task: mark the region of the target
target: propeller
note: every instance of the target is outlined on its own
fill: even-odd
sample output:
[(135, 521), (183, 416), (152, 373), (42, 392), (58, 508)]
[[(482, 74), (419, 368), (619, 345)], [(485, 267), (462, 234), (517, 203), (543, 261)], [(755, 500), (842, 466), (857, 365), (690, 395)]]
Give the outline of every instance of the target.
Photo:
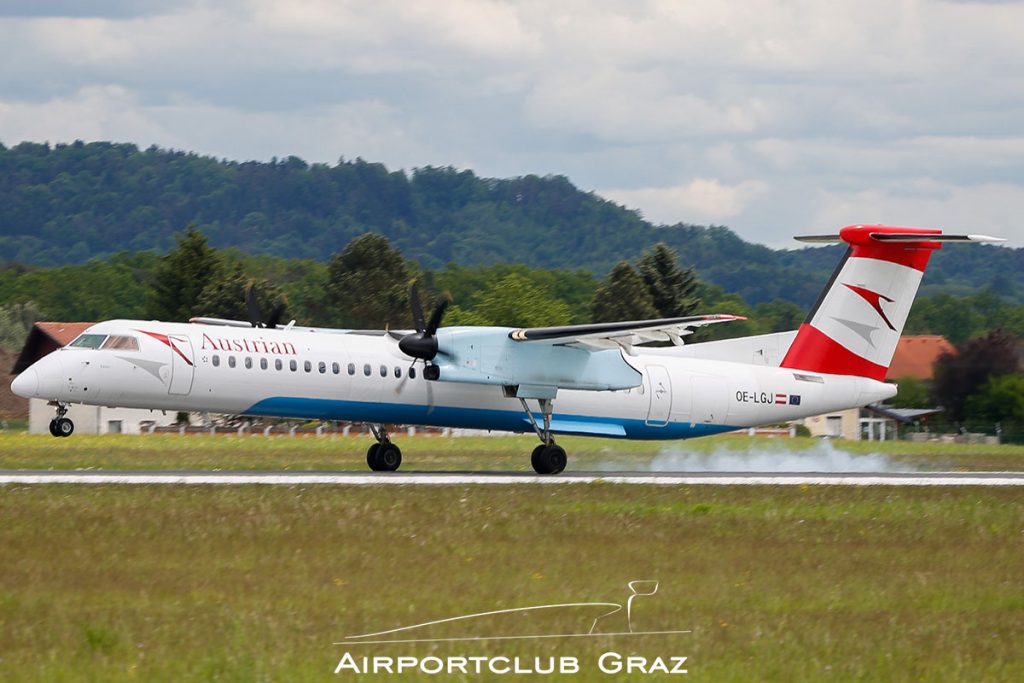
[(436, 333), (445, 312), (451, 302), (450, 297), (446, 295), (440, 297), (429, 319), (425, 321), (424, 313), (419, 300), (417, 285), (413, 282), (410, 289), (410, 300), (414, 324), (416, 332), (403, 336), (399, 341), (399, 347), (402, 352), (416, 359), (427, 361), (432, 361), (438, 353), (438, 344)]
[(261, 310), (256, 300), (254, 285), (250, 282), (245, 291), (245, 298), (247, 311), (250, 323), (255, 328), (264, 328), (275, 329), (280, 322), (286, 306), (286, 302), (281, 301), (273, 308), (269, 317), (264, 322)]

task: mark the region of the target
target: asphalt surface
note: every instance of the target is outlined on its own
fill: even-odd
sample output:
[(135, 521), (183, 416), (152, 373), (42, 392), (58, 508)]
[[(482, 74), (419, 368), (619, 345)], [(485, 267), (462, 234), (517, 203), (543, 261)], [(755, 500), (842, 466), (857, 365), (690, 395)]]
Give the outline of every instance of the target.
[(905, 472), (897, 473), (729, 472), (566, 472), (556, 475), (538, 475), (528, 472), (426, 472), (408, 471), (389, 473), (378, 473), (367, 471), (304, 472), (266, 471), (118, 471), (96, 470), (0, 470), (0, 485), (87, 484), (148, 485), (331, 485), (357, 486), (380, 485), (468, 485), (577, 484), (597, 483), (644, 485), (713, 485), (724, 486), (747, 485), (793, 486), (812, 485), (847, 486), (1024, 486), (1024, 472)]

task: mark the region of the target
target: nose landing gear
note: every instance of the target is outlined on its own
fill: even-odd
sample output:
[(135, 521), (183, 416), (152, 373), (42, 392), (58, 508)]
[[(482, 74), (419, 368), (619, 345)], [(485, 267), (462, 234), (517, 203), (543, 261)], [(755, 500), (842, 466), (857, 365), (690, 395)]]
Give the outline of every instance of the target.
[(55, 403), (57, 416), (49, 422), (49, 430), (52, 436), (57, 437), (70, 437), (74, 431), (74, 425), (73, 421), (65, 416), (68, 411), (67, 405), (62, 403)]

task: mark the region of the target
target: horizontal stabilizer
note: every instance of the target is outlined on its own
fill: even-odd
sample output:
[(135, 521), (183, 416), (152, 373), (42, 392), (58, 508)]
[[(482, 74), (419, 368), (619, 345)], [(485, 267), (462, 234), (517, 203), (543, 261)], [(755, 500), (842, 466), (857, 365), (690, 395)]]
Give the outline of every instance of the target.
[[(1003, 238), (974, 234), (960, 235), (944, 234), (898, 233), (891, 233), (869, 232), (869, 238), (874, 241), (881, 242), (964, 242), (995, 243), (1007, 241)], [(793, 239), (806, 243), (838, 243), (844, 241), (839, 234), (833, 235), (822, 235), (798, 236)]]

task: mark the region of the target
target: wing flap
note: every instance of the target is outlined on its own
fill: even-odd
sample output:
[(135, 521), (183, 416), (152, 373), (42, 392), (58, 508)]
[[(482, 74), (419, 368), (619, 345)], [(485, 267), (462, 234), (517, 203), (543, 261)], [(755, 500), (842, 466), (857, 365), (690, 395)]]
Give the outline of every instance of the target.
[(554, 344), (578, 344), (595, 348), (608, 348), (614, 346), (627, 346), (656, 341), (668, 341), (681, 345), (683, 336), (691, 334), (694, 328), (717, 323), (746, 319), (745, 317), (727, 314), (711, 314), (675, 318), (551, 327), (515, 329), (507, 335), (514, 341)]

